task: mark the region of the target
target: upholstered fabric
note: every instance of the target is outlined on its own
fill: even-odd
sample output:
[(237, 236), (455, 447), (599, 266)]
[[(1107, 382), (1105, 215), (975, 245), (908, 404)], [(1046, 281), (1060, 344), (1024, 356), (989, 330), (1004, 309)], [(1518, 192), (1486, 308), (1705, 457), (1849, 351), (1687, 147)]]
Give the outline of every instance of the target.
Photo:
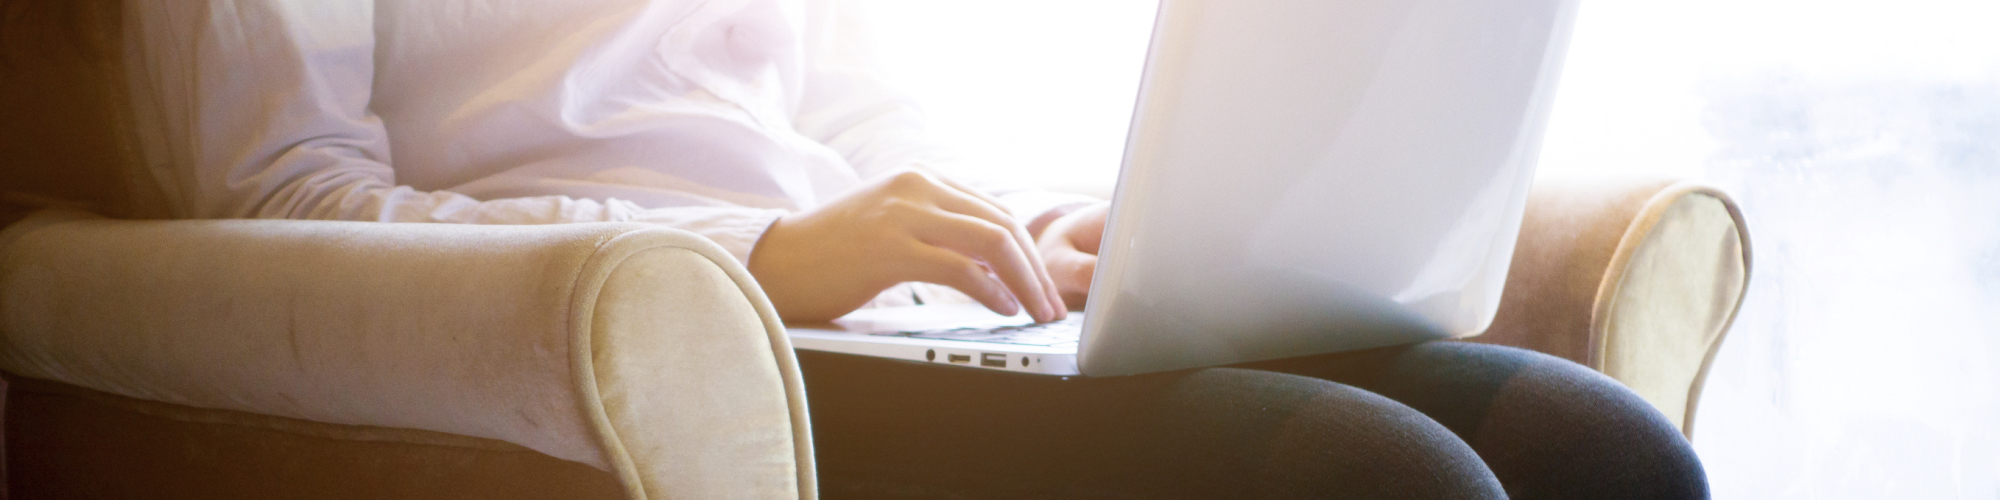
[(0, 369), (25, 377), (59, 382), (134, 399), (335, 424), (429, 431), (502, 441), (612, 471), (632, 498), (733, 496), (792, 497), (814, 495), (812, 457), (803, 391), (783, 329), (753, 280), (715, 244), (689, 233), (635, 224), (496, 226), (278, 221), (119, 221), (48, 210), (0, 231)]
[(222, 410), (211, 410), (137, 400), (42, 380), (16, 379), (9, 384), (8, 455), (23, 458), (10, 464), (10, 491), (3, 497), (18, 500), (57, 499), (215, 499), (368, 500), (398, 498), (490, 500), (606, 500), (626, 498), (616, 475), (580, 463), (561, 460), (510, 443), (426, 431), (329, 424)]
[(1705, 373), (1742, 300), (1750, 264), (1747, 230), (1733, 201), (1723, 192), (1703, 185), (1666, 179), (1586, 177), (1539, 179), (1532, 191), (1499, 313), (1489, 331), (1471, 341), (1522, 347), (1564, 357), (1598, 370), (1631, 387), (1689, 433)]
[(82, 207), (96, 213), (114, 215), (128, 214), (136, 201), (131, 198), (137, 165), (141, 164), (132, 125), (121, 55), (121, 0), (0, 0), (0, 159), (0, 201), (42, 206), (55, 202)]

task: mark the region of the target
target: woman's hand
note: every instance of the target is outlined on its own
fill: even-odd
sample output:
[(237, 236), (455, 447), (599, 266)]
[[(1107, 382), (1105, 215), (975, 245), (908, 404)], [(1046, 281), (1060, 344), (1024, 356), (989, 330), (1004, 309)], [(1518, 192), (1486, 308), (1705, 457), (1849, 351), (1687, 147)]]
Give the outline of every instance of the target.
[(1097, 203), (1079, 208), (1061, 216), (1049, 224), (1039, 235), (1038, 248), (1063, 302), (1069, 306), (1080, 310), (1086, 303), (1100, 248), (1109, 208), (1109, 203)]
[(814, 209), (783, 216), (763, 234), (749, 256), (747, 268), (759, 282), (782, 318), (792, 321), (828, 321), (855, 310), (887, 288), (903, 281), (922, 281), (954, 287), (999, 314), (1014, 315), (1024, 307), (1036, 322), (1065, 318), (1066, 311), (1032, 238), (994, 199), (941, 177), (919, 171), (904, 171), (872, 182)]

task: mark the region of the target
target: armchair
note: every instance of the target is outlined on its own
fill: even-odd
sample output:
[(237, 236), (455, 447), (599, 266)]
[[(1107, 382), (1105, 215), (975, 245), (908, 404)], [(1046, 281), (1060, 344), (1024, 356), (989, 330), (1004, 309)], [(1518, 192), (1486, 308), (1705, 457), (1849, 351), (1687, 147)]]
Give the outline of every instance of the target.
[[(670, 229), (628, 224), (512, 227), (289, 221), (143, 221), (110, 219), (72, 210), (25, 211), (47, 199), (82, 200), (92, 212), (132, 217), (128, 172), (140, 163), (126, 125), (119, 51), (119, 0), (0, 1), (0, 159), (0, 191), (42, 198), (0, 198), (0, 367), (6, 373), (5, 482), (15, 498), (380, 498), (504, 498), (815, 497), (816, 487), (806, 396), (781, 326), (750, 276), (708, 241)], [(1533, 192), (1499, 316), (1486, 334), (1470, 340), (1535, 349), (1586, 364), (1632, 387), (1688, 432), (1707, 366), (1741, 299), (1750, 260), (1743, 220), (1726, 194), (1699, 185), (1647, 179), (1545, 180)]]

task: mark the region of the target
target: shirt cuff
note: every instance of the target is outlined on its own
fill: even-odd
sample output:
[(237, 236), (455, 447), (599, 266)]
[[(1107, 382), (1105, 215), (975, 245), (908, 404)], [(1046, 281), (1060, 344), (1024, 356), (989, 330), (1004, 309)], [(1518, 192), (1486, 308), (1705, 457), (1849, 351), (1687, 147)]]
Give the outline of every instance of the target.
[(639, 222), (659, 224), (696, 233), (715, 242), (741, 263), (747, 263), (751, 252), (762, 235), (777, 219), (787, 214), (785, 210), (736, 207), (674, 207), (639, 211), (626, 220)]

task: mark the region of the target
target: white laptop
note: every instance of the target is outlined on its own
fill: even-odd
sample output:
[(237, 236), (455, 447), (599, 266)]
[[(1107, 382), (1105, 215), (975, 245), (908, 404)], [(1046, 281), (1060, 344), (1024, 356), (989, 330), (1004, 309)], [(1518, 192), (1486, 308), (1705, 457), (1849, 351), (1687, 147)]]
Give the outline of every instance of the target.
[(1023, 316), (1003, 317), (971, 304), (864, 309), (828, 324), (788, 327), (795, 348), (1051, 375), (1112, 376), (1235, 363), (1476, 335), (1484, 331), (1497, 309), (1578, 0), (1164, 0), (1160, 8), (1087, 310), (1055, 324), (1032, 324)]

